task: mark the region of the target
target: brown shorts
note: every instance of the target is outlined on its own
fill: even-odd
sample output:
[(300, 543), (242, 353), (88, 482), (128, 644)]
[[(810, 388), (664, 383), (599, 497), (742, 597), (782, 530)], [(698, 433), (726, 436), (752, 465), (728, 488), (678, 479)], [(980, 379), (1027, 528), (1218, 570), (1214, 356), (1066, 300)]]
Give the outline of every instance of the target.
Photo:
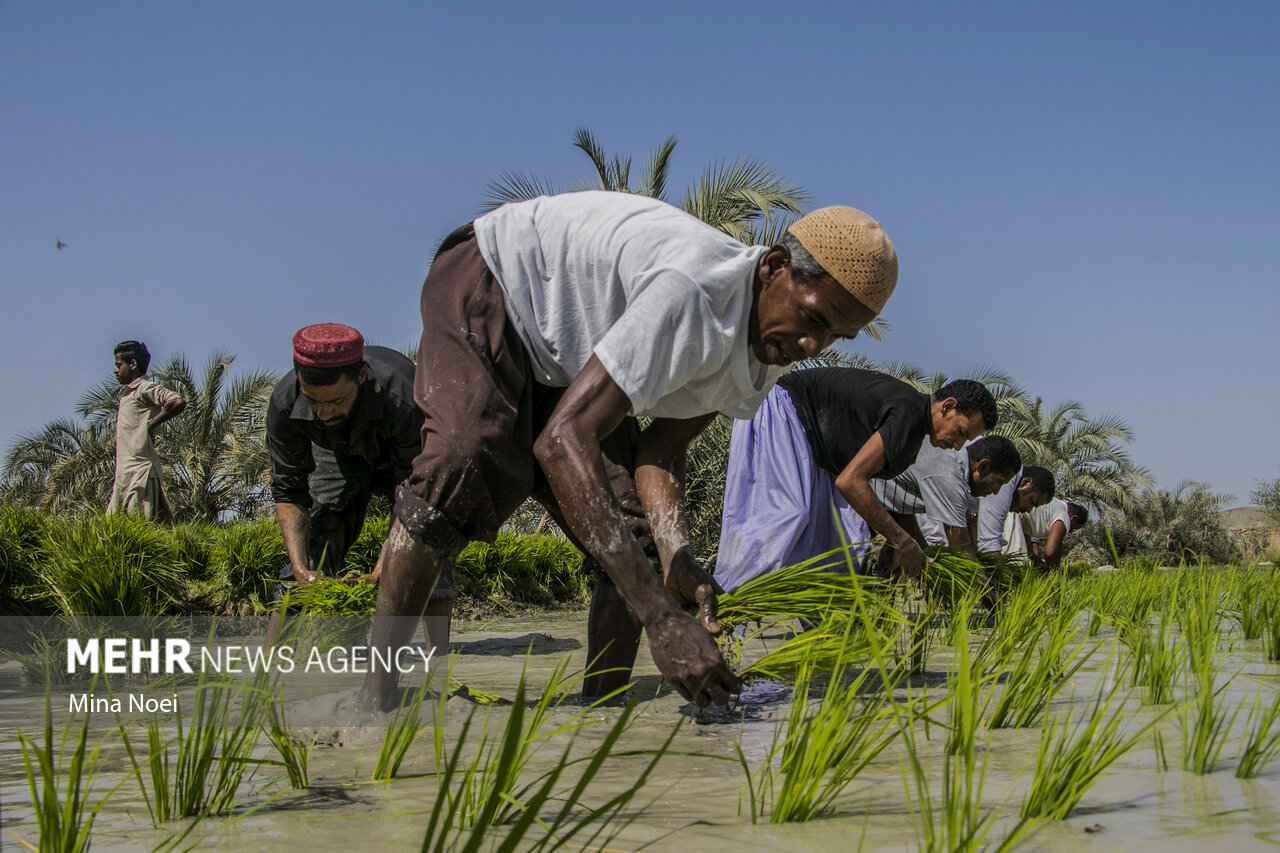
[[(464, 226), (448, 236), (435, 256), (421, 292), (423, 331), (415, 376), (415, 400), (425, 414), (421, 451), (413, 463), (410, 478), (396, 490), (395, 514), (410, 533), (447, 556), (454, 556), (469, 540), (493, 541), (502, 523), (532, 494), (557, 517), (561, 515), (534, 458), (533, 443), (565, 390), (536, 383), (523, 344), (506, 316), (503, 291), (481, 256), (471, 226)], [(635, 419), (628, 419), (603, 442), (606, 472), (633, 531), (650, 552), (649, 533), (634, 484), (634, 450), (639, 431)]]

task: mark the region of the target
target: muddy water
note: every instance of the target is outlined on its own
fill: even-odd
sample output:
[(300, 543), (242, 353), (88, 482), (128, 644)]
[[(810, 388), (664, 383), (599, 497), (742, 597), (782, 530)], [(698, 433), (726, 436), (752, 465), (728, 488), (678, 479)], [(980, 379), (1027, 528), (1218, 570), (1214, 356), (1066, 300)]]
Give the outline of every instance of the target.
[[(738, 743), (753, 764), (762, 759), (786, 710), (789, 691), (781, 685), (761, 684), (745, 695), (736, 713), (701, 714), (662, 685), (644, 650), (636, 673), (644, 699), (634, 726), (621, 741), (623, 749), (646, 749), (663, 743), (676, 723), (682, 724), (659, 771), (627, 817), (634, 819), (606, 849), (633, 850), (650, 843), (653, 848), (778, 850), (915, 849), (916, 835), (903, 781), (901, 748), (891, 747), (844, 793), (835, 816), (803, 824), (754, 826), (738, 810), (744, 787), (735, 747)], [(1270, 849), (1280, 841), (1280, 762), (1256, 781), (1239, 781), (1232, 775), (1245, 728), (1246, 709), (1237, 720), (1217, 772), (1203, 777), (1179, 771), (1180, 726), (1173, 714), (1160, 723), (1170, 768), (1161, 772), (1151, 740), (1131, 752), (1092, 788), (1071, 820), (1045, 823), (1022, 847), (1039, 851), (1134, 850)], [(429, 729), (413, 747), (400, 779), (387, 783), (369, 782), (383, 733), (376, 729), (344, 738), (344, 747), (317, 748), (311, 757), (311, 790), (291, 792), (279, 768), (267, 768), (241, 789), (238, 803), (269, 805), (226, 826), (223, 820), (204, 821), (188, 838), (214, 849), (299, 850), (418, 849), (436, 790)], [(522, 669), (527, 668), (531, 685), (543, 685), (554, 667), (568, 656), (576, 670), (585, 662), (585, 613), (497, 622), (458, 629), (453, 640), (460, 653), (453, 676), (470, 688), (510, 698)], [(13, 728), (15, 722), (32, 734), (43, 713), (43, 691), (29, 686), (14, 663), (0, 664), (0, 790), (2, 847), (15, 847), (18, 838), (36, 842), (30, 802)], [(989, 838), (997, 840), (1015, 819), (1018, 805), (1031, 780), (1039, 729), (979, 732), (988, 760), (984, 803), (1003, 810)], [(136, 784), (129, 780), (114, 797), (95, 823), (94, 850), (148, 850), (167, 839), (174, 829), (152, 830)], [(1225, 670), (1239, 673), (1228, 692), (1247, 704), (1259, 684), (1280, 687), (1280, 668), (1265, 662), (1257, 643), (1237, 642), (1223, 657)], [(322, 718), (359, 678), (327, 676), (308, 680), (291, 707), (297, 718)], [(1107, 668), (1108, 636), (1101, 637), (1101, 648), (1053, 705), (1083, 712)], [(631, 784), (644, 765), (643, 757), (613, 758), (595, 783), (590, 799), (601, 802)], [(456, 696), (448, 701), (443, 731), (454, 736), (473, 704)], [(99, 788), (108, 789), (125, 776), (119, 749), (107, 754)], [(936, 728), (933, 741), (921, 750), (940, 773), (941, 742)], [(929, 661), (935, 694), (946, 662), (944, 648)], [(1133, 722), (1148, 720), (1157, 711), (1137, 706), (1136, 698), (1126, 707)], [(587, 712), (605, 723), (618, 714), (615, 708)], [(579, 707), (559, 708), (556, 719), (568, 719)], [(493, 724), (500, 725), (504, 709), (493, 707)]]

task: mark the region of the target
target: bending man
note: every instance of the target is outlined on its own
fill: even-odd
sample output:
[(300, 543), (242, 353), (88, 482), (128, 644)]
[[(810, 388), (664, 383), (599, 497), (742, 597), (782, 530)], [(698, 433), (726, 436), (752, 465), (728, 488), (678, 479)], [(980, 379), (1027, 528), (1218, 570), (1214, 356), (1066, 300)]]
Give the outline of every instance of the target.
[[(984, 436), (959, 451), (936, 448), (927, 442), (922, 448), (915, 463), (903, 473), (889, 480), (873, 479), (872, 487), (881, 502), (896, 522), (924, 547), (927, 539), (917, 519), (926, 514), (941, 526), (946, 545), (976, 556), (976, 548), (969, 530), (969, 508), (981, 498), (994, 494), (1014, 477), (1022, 467), (1021, 458), (1011, 441), (1001, 436)], [(874, 574), (887, 575), (894, 554), (887, 545), (881, 552)]]
[(858, 544), (853, 557), (865, 551), (873, 529), (896, 547), (895, 567), (906, 576), (917, 576), (926, 558), (915, 538), (888, 514), (871, 486), (872, 478), (894, 478), (912, 465), (926, 438), (936, 447), (955, 449), (994, 426), (998, 415), (994, 398), (981, 383), (957, 379), (930, 396), (887, 374), (855, 368), (829, 367), (793, 371), (782, 378), (753, 420), (733, 424), (720, 546), (715, 577), (729, 591), (755, 577), (843, 546)]
[[(680, 694), (701, 704), (726, 701), (738, 683), (714, 645), (714, 585), (689, 552), (681, 488), (686, 445), (718, 412), (749, 418), (787, 365), (818, 353), (835, 340), (854, 336), (882, 308), (897, 280), (897, 255), (877, 222), (852, 208), (823, 208), (795, 222), (784, 242), (771, 248), (746, 246), (672, 206), (643, 196), (603, 192), (577, 192), (505, 205), (449, 235), (438, 250), (422, 289), (423, 332), (414, 395), (425, 412), (421, 449), (408, 480), (399, 486), (370, 645), (389, 650), (406, 643), (440, 572), (468, 540), (492, 540), (500, 525), (542, 479), (568, 531), (604, 569), (612, 583), (593, 597), (593, 609), (609, 596), (619, 602), (614, 632), (622, 639), (644, 627), (656, 665)], [(631, 490), (649, 521), (663, 574), (656, 575), (625, 514), (619, 492)], [(393, 706), (397, 674), (380, 669), (367, 677), (360, 702), (366, 712)], [(633, 441), (620, 427), (628, 414), (655, 419)], [(695, 602), (703, 607), (703, 626), (681, 608)]]
[[(276, 514), (289, 560), (280, 573), (281, 581), (310, 582), (322, 573), (333, 577), (341, 573), (347, 551), (361, 533), (370, 500), (375, 493), (390, 497), (395, 485), (405, 479), (420, 448), (423, 415), (413, 400), (414, 363), (401, 353), (383, 347), (365, 346), (359, 331), (341, 324), (318, 324), (300, 329), (293, 338), (293, 369), (277, 383), (269, 403), (266, 428)], [(424, 616), (428, 643), (442, 652), (447, 649), (454, 584), (452, 561), (445, 568)], [(273, 613), (267, 643), (275, 638), (280, 613)], [(277, 587), (276, 599), (283, 599), (284, 583)], [(378, 580), (378, 567), (370, 579)]]

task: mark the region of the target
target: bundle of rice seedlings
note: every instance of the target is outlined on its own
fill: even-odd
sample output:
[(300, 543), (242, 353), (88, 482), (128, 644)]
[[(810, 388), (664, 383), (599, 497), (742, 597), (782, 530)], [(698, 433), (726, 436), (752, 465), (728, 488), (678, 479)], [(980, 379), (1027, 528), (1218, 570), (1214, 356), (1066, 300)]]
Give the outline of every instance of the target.
[(349, 582), (336, 578), (322, 578), (313, 582), (294, 584), (288, 592), (289, 604), (302, 606), (307, 612), (316, 615), (349, 615), (364, 616), (372, 613), (376, 604), (377, 586), (361, 580)]
[(888, 587), (883, 581), (857, 575), (848, 547), (819, 555), (800, 563), (773, 571), (752, 579), (731, 592), (719, 597), (718, 617), (723, 626), (731, 627), (753, 623), (769, 626), (798, 619), (816, 623), (822, 621), (831, 612), (861, 606), (873, 596), (888, 596)]
[(852, 664), (865, 664), (885, 655), (899, 634), (908, 627), (902, 614), (888, 606), (884, 600), (872, 598), (866, 604), (879, 602), (877, 606), (855, 605), (852, 609), (833, 611), (816, 627), (786, 640), (758, 659), (739, 669), (739, 674), (745, 677), (764, 677), (779, 680), (793, 680), (807, 668), (822, 672), (831, 672)]
[[(275, 521), (266, 519), (254, 522), (233, 524), (221, 529), (213, 547), (210, 566), (211, 582), (215, 586), (214, 603), (225, 609), (264, 611), (270, 606), (272, 591), (281, 570), (288, 558), (278, 525)], [(321, 567), (325, 574), (330, 574), (327, 568)]]
[(934, 606), (951, 610), (963, 599), (979, 593), (990, 606), (1000, 603), (1031, 575), (1030, 568), (1019, 555), (984, 555), (979, 559), (957, 550), (941, 546), (934, 546), (925, 551), (932, 561), (923, 568), (921, 584), (926, 597)]

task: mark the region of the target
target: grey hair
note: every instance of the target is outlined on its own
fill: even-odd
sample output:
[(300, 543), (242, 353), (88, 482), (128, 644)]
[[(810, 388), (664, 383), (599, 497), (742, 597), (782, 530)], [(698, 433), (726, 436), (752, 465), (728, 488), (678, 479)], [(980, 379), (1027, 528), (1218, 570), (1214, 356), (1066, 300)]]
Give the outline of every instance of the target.
[(791, 232), (787, 231), (782, 235), (780, 243), (789, 250), (791, 257), (790, 264), (793, 278), (801, 283), (815, 285), (822, 279), (829, 277), (829, 273), (817, 262), (809, 252)]

